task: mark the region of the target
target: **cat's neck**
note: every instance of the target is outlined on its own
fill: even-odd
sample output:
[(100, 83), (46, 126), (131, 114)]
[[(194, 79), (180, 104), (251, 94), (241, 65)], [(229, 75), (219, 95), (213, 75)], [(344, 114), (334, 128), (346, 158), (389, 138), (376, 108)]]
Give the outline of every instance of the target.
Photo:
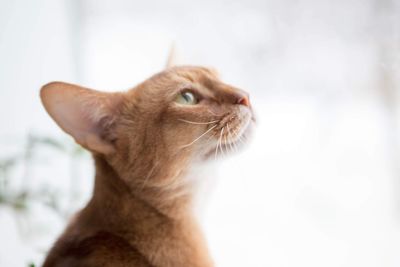
[(181, 194), (167, 195), (169, 193), (144, 190), (132, 191), (116, 173), (110, 165), (102, 157), (95, 157), (96, 167), (96, 178), (93, 198), (83, 212), (81, 218), (85, 225), (96, 225), (97, 230), (108, 231), (121, 236), (127, 240), (147, 257), (153, 259), (155, 267), (160, 264), (164, 266), (165, 262), (169, 262), (170, 266), (212, 266), (211, 262), (203, 236), (192, 213), (192, 195), (188, 194)]
[[(142, 213), (157, 213), (159, 218), (170, 219), (176, 221), (182, 220), (192, 215), (192, 206), (193, 190), (187, 185), (183, 185), (170, 190), (165, 190), (162, 188), (150, 188), (144, 187), (130, 188), (108, 163), (103, 157), (94, 156), (96, 171), (95, 183), (92, 201), (92, 205), (102, 206), (106, 203), (112, 206), (113, 212), (122, 212), (121, 216), (131, 218), (137, 220), (141, 219)], [(130, 177), (130, 179), (139, 179), (143, 177)], [(139, 212), (131, 212), (133, 211), (141, 211)]]

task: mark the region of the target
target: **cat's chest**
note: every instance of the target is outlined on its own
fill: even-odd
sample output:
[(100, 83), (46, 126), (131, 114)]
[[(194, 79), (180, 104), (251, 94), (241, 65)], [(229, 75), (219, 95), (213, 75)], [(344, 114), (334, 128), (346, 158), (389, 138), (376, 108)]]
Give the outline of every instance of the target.
[(136, 240), (134, 247), (143, 253), (151, 264), (158, 267), (166, 267), (170, 266), (179, 267), (213, 267), (214, 265), (210, 257), (208, 250), (204, 241), (197, 229), (191, 229), (191, 231), (186, 230), (166, 232), (161, 231), (154, 236), (140, 240)]

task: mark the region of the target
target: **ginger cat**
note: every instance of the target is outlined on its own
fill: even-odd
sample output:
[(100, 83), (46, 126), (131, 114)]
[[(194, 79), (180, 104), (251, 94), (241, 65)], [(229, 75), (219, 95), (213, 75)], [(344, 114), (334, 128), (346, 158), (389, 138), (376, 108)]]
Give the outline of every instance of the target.
[(215, 71), (203, 67), (181, 66), (168, 68), (164, 71), (155, 75), (127, 92), (105, 93), (62, 82), (49, 83), (42, 88), (41, 97), (44, 107), (57, 124), (81, 145), (92, 153), (95, 162), (96, 172), (93, 196), (85, 208), (76, 215), (49, 253), (43, 266), (48, 267), (104, 266), (117, 267), (169, 266), (174, 267), (211, 267), (213, 263), (193, 212), (193, 197), (196, 191), (195, 180), (199, 179), (192, 167), (215, 158), (219, 150), (227, 151), (238, 145), (240, 139), (249, 134), (254, 123), (253, 113), (246, 93), (220, 81)]

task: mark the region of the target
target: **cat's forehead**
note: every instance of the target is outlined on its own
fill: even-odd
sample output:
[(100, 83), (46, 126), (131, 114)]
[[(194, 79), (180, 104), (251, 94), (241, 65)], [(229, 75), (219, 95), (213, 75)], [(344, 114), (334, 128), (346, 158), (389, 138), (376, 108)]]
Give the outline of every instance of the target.
[(164, 78), (168, 79), (172, 82), (185, 82), (202, 84), (207, 86), (214, 81), (219, 80), (219, 76), (216, 70), (209, 68), (193, 66), (181, 66), (177, 67), (174, 67), (166, 70), (160, 74)]
[(209, 79), (216, 79), (220, 78), (218, 73), (215, 69), (203, 67), (191, 66), (182, 66), (180, 67), (175, 67), (168, 70), (166, 71), (173, 74), (174, 74), (178, 76), (183, 77), (194, 82), (201, 82), (202, 80)]

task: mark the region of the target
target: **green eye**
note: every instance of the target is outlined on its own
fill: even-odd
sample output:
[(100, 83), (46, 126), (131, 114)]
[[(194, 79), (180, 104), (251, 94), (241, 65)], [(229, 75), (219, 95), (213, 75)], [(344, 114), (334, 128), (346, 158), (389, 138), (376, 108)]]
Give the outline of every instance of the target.
[(176, 102), (180, 104), (189, 105), (194, 105), (198, 103), (198, 101), (196, 97), (195, 97), (193, 93), (189, 92), (185, 91), (187, 92), (183, 92), (178, 95), (175, 101)]

